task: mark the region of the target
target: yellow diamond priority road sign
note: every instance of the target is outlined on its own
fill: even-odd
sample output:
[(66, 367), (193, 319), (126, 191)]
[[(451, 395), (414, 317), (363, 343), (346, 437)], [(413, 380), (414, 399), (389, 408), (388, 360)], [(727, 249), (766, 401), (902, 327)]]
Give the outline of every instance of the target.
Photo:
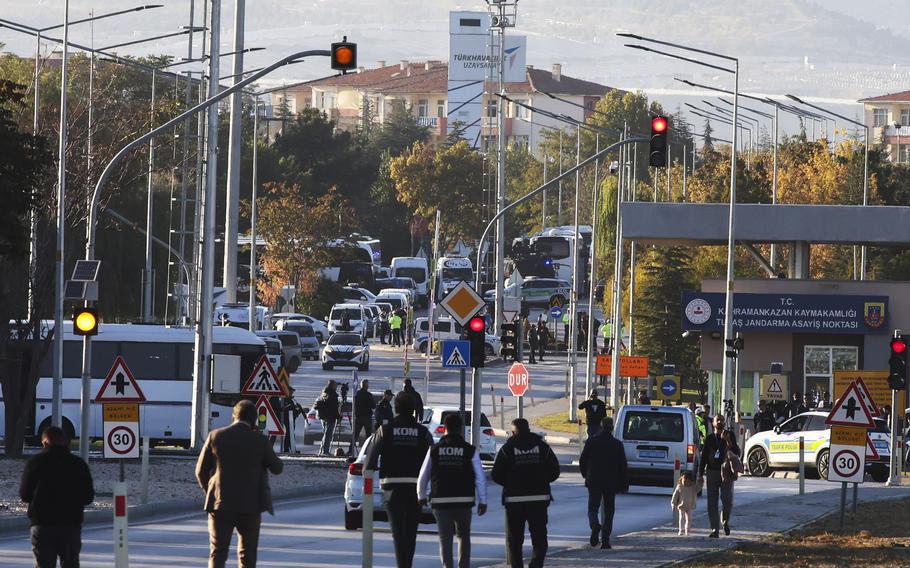
[(483, 300), (466, 281), (461, 281), (456, 285), (439, 304), (463, 327), (485, 304)]

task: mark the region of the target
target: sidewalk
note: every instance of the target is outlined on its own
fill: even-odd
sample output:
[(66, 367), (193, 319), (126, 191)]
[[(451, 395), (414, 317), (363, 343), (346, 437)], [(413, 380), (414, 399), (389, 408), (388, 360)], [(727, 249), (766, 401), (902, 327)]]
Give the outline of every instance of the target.
[[(638, 568), (670, 566), (708, 553), (731, 548), (741, 543), (764, 540), (772, 535), (797, 529), (827, 514), (838, 510), (840, 501), (840, 487), (833, 484), (837, 488), (799, 496), (785, 496), (767, 500), (759, 507), (734, 508), (731, 523), (733, 530), (732, 536), (715, 539), (707, 539), (708, 529), (699, 527), (688, 537), (678, 537), (676, 526), (669, 524), (612, 538), (612, 551), (585, 546), (562, 551), (547, 555), (546, 566), (573, 567), (634, 566)], [(860, 488), (860, 503), (910, 496), (910, 487), (879, 487)], [(705, 507), (700, 499), (700, 508), (693, 517), (693, 526), (705, 527), (707, 523)], [(616, 516), (635, 514), (630, 511), (617, 510)], [(506, 564), (496, 564), (496, 568), (505, 568)], [(848, 524), (850, 502), (848, 497)]]

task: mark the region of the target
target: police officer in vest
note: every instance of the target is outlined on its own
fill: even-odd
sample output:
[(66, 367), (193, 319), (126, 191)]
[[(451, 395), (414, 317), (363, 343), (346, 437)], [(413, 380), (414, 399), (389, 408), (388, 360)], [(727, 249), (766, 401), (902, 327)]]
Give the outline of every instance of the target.
[(476, 448), (465, 441), (462, 435), (463, 423), (459, 413), (453, 412), (446, 415), (444, 422), (446, 434), (427, 454), (421, 469), (417, 487), (418, 497), (421, 504), (427, 504), (427, 485), (430, 485), (429, 501), (437, 521), (441, 561), (444, 568), (454, 568), (453, 557), (453, 533), (458, 537), (458, 568), (470, 568), (470, 530), (473, 506), (476, 498), (478, 505), (478, 516), (486, 513), (486, 480)]
[(417, 533), (421, 508), (418, 502), (416, 489), (420, 468), (429, 449), (433, 444), (433, 439), (427, 428), (417, 422), (414, 415), (415, 406), (413, 398), (407, 392), (401, 392), (395, 397), (394, 406), (396, 416), (391, 422), (382, 426), (376, 433), (367, 461), (369, 470), (375, 471), (378, 463), (380, 481), (393, 539), (398, 568), (411, 568), (415, 551)]
[(559, 476), (559, 463), (554, 453), (541, 437), (530, 432), (529, 422), (521, 417), (512, 421), (512, 435), (500, 449), (497, 455), (492, 472), (493, 481), (503, 486), (502, 499), (505, 508), (507, 549), (511, 568), (523, 568), (522, 548), (526, 522), (530, 533), (533, 551), (528, 568), (541, 568), (548, 548), (547, 533), (548, 507), (551, 500), (550, 486)]

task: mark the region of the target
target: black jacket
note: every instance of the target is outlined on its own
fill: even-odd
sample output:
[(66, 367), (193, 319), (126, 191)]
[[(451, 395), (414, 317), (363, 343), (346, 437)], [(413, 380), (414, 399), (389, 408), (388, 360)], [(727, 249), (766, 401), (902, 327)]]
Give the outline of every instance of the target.
[(28, 516), (31, 526), (52, 525), (78, 526), (82, 524), (84, 507), (93, 502), (94, 498), (93, 481), (87, 464), (80, 458), (70, 453), (67, 447), (55, 445), (30, 458), (26, 463), (21, 479), (20, 496), (23, 501), (28, 503)]
[(511, 502), (540, 501), (548, 503), (551, 499), (550, 484), (559, 478), (560, 470), (558, 461), (552, 450), (540, 436), (530, 433), (514, 435), (505, 442), (497, 454), (492, 471), (492, 480), (503, 486), (502, 495), (503, 504), (507, 505)]
[(374, 411), (373, 418), (375, 428), (377, 429), (385, 423), (393, 421), (394, 413), (391, 403), (392, 402), (381, 400)]
[(610, 433), (603, 431), (588, 439), (581, 454), (579, 461), (579, 469), (585, 480), (586, 487), (610, 489), (615, 492), (623, 492), (628, 491), (627, 463), (623, 444)]
[(700, 475), (703, 475), (706, 470), (720, 471), (728, 449), (731, 450), (738, 455), (741, 453), (735, 438), (731, 431), (732, 445), (729, 449), (726, 443), (715, 431), (707, 435), (703, 446), (699, 469)]
[(371, 417), (376, 406), (375, 400), (372, 395), (368, 390), (361, 388), (354, 394), (354, 415), (358, 417)]

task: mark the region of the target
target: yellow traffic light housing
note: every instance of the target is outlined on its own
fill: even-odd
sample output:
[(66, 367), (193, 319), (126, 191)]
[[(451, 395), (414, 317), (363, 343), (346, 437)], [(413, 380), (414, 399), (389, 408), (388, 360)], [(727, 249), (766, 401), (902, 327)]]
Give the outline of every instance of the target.
[(73, 334), (80, 336), (92, 336), (98, 334), (98, 314), (95, 308), (82, 307), (75, 310), (73, 316)]
[(346, 35), (341, 42), (331, 43), (331, 69), (338, 70), (344, 72), (356, 70), (357, 66), (357, 44), (347, 41)]

